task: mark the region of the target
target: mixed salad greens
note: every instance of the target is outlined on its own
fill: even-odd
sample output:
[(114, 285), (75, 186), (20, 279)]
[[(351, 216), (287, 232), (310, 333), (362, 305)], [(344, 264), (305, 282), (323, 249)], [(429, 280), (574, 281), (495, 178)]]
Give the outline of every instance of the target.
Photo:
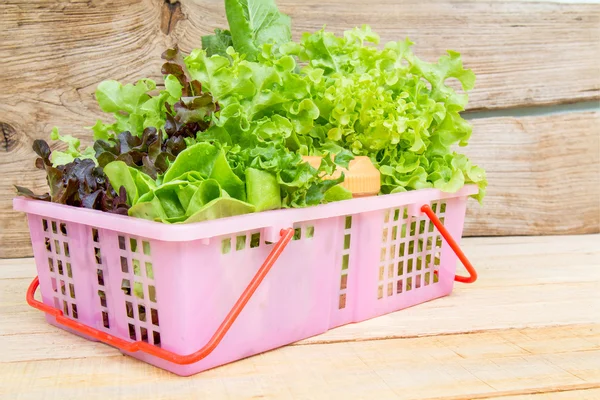
[[(459, 80), (465, 92), (473, 88), (475, 77), (471, 70), (464, 69), (459, 54), (450, 50), (435, 63), (423, 62), (412, 53), (410, 40), (388, 43), (378, 49), (379, 37), (366, 26), (346, 31), (342, 38), (324, 30), (304, 34), (300, 41), (292, 41), (290, 17), (279, 12), (273, 0), (224, 0), (229, 29), (216, 29), (214, 34), (202, 37), (202, 48), (185, 55), (176, 47), (162, 53), (164, 82), (160, 89), (150, 78), (126, 85), (111, 80), (99, 83), (95, 95), (101, 110), (115, 117), (110, 125), (99, 120), (90, 128), (94, 135), (94, 145), (81, 150), (79, 139), (52, 131), (51, 139), (67, 143), (66, 151), (52, 151), (44, 140), (35, 140), (33, 148), (38, 155), (35, 166), (46, 171), (50, 192), (39, 197), (26, 188), (16, 187), (19, 193), (28, 197), (170, 223), (193, 222), (273, 209), (308, 206), (351, 198), (351, 194), (339, 185), (345, 178), (328, 179), (337, 167), (346, 167), (355, 156), (368, 156), (381, 173), (381, 195), (431, 187), (453, 193), (469, 182), (479, 185), (478, 199), (482, 201), (487, 183), (484, 171), (451, 148), (455, 145), (466, 146), (472, 128), (460, 115), (467, 103), (467, 94), (459, 94), (445, 83), (450, 77)], [(302, 159), (304, 155), (323, 156), (320, 168), (314, 168)]]

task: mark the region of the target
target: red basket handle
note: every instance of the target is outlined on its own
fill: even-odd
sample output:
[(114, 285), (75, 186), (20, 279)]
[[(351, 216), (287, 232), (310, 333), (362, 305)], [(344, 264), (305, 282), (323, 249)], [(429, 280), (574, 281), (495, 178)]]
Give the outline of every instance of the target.
[(134, 352), (141, 351), (179, 365), (185, 365), (197, 362), (205, 358), (217, 347), (252, 296), (294, 235), (294, 229), (290, 228), (281, 231), (281, 237), (269, 254), (264, 262), (210, 340), (199, 350), (188, 355), (180, 355), (142, 341), (129, 342), (66, 317), (61, 310), (45, 304), (34, 299), (34, 294), (39, 284), (39, 278), (36, 276), (27, 290), (27, 301), (29, 305), (55, 317), (57, 322), (73, 330), (115, 347), (126, 352)]
[(473, 266), (462, 251), (459, 246), (441, 222), (437, 216), (432, 210), (429, 205), (423, 205), (420, 210), (425, 213), (438, 230), (464, 266), (470, 275), (468, 277), (456, 275), (455, 277), (455, 281), (465, 283), (472, 283), (476, 281), (477, 277), (477, 273)]

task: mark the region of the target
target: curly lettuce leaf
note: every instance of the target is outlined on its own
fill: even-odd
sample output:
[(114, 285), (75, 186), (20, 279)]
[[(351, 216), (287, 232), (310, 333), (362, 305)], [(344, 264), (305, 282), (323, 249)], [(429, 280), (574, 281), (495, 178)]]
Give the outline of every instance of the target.
[(59, 141), (67, 144), (67, 148), (66, 151), (53, 151), (50, 158), (54, 167), (55, 166), (64, 165), (73, 162), (76, 158), (83, 159), (90, 159), (97, 165), (95, 154), (93, 147), (86, 147), (82, 152), (80, 149), (81, 144), (79, 139), (69, 135), (60, 135), (57, 127), (54, 127), (51, 132), (50, 138), (54, 141)]
[(452, 150), (455, 145), (466, 146), (472, 132), (471, 125), (459, 115), (467, 103), (467, 93), (459, 94), (446, 83), (449, 78), (457, 78), (465, 91), (473, 89), (475, 77), (472, 71), (464, 68), (459, 54), (451, 50), (436, 63), (423, 62), (411, 52), (412, 41), (388, 42), (382, 50), (370, 45), (379, 43), (379, 37), (366, 26), (345, 32), (341, 38), (323, 30), (310, 34), (304, 34), (300, 43), (282, 46), (278, 51), (282, 54), (268, 53), (262, 56), (273, 59), (294, 55), (306, 64), (300, 74), (311, 82), (310, 99), (318, 106), (319, 116), (308, 133), (298, 129), (292, 145), (299, 148), (303, 142), (312, 144), (315, 153), (330, 143), (359, 155), (369, 156), (382, 173), (382, 194), (431, 187), (450, 192), (458, 191), (464, 184), (475, 183), (480, 187), (479, 200), (483, 196), (487, 183), (482, 168), (472, 166)]
[[(264, 45), (260, 63), (248, 61), (229, 48), (228, 57), (216, 56), (208, 57), (205, 50), (194, 50), (185, 60), (190, 75), (201, 82), (204, 88), (210, 91), (222, 108), (215, 118), (213, 126), (204, 134), (197, 136), (197, 140), (212, 140), (216, 138), (227, 147), (226, 158), (232, 169), (242, 180), (246, 180), (246, 170), (250, 168), (267, 172), (275, 176), (281, 193), (281, 207), (298, 207), (315, 204), (322, 199), (326, 184), (321, 182), (318, 171), (302, 161), (301, 155), (316, 152), (311, 139), (304, 136), (312, 131), (320, 111), (310, 97), (310, 80), (294, 72), (296, 65), (292, 56), (273, 59), (265, 58), (274, 50), (272, 46)], [(349, 153), (343, 153), (336, 161), (346, 165)]]
[(169, 95), (174, 101), (174, 102), (181, 98), (183, 90), (183, 86), (178, 78), (173, 75), (167, 75), (164, 80), (165, 88)]
[(87, 129), (91, 129), (93, 133), (93, 136), (94, 140), (109, 140), (111, 137), (109, 126), (105, 124), (99, 119), (97, 119), (96, 124), (92, 126), (88, 127), (84, 127)]
[(116, 120), (115, 124), (102, 124), (100, 120), (92, 127), (96, 139), (108, 139), (113, 136), (108, 132), (116, 134), (127, 131), (136, 136), (141, 135), (144, 129), (148, 127), (160, 128), (164, 125), (165, 115), (164, 103), (169, 97), (169, 91), (162, 90), (159, 96), (152, 96), (148, 93), (156, 89), (156, 83), (149, 79), (143, 79), (134, 84), (123, 85), (115, 80), (102, 81), (97, 87), (95, 94), (96, 99), (102, 111), (113, 114)]
[(150, 98), (147, 92), (154, 90), (156, 86), (155, 82), (149, 79), (143, 79), (134, 84), (129, 84), (123, 85), (117, 81), (111, 80), (104, 81), (99, 84), (95, 93), (98, 103), (102, 111), (110, 113), (122, 112), (133, 113), (146, 101)]

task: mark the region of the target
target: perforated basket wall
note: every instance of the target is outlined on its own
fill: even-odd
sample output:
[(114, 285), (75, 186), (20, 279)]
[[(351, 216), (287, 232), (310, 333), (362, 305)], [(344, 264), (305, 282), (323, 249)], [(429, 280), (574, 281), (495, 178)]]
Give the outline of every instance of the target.
[[(428, 190), (353, 200), (305, 209), (281, 210), (189, 225), (167, 225), (31, 200), (15, 199), (15, 208), (27, 212), (43, 302), (63, 311), (65, 316), (129, 341), (143, 341), (180, 354), (194, 353), (208, 341), (270, 252), (281, 228), (295, 227), (294, 237), (222, 341), (208, 357), (194, 364), (180, 366), (140, 352), (130, 355), (181, 375), (188, 375), (322, 333), (334, 327), (371, 318), (449, 294), (452, 290), (457, 259), (428, 218), (418, 212), (420, 205), (429, 204), (455, 239), (461, 237), (467, 196), (475, 192), (476, 188), (466, 187), (459, 193), (449, 194)], [(53, 316), (47, 321), (60, 327)]]

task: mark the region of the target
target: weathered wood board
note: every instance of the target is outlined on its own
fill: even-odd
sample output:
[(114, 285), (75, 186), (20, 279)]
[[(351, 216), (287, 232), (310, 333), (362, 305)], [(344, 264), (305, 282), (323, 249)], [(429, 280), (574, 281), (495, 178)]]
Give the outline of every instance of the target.
[(513, 118), (509, 117), (477, 119), (473, 120), (474, 132), (469, 145), (462, 150), (475, 162), (487, 170), (489, 184), (488, 193), (482, 206), (472, 201), (469, 206), (464, 234), (470, 236), (505, 235), (532, 235), (600, 232), (600, 112), (575, 112), (542, 116)]
[[(159, 0), (125, 1), (38, 1), (15, 1), (0, 4), (0, 56), (4, 62), (0, 81), (0, 236), (0, 257), (31, 256), (24, 216), (12, 212), (13, 184), (20, 184), (41, 192), (46, 188), (42, 174), (32, 168), (34, 157), (30, 144), (37, 138), (47, 138), (52, 127), (59, 126), (62, 132), (80, 137), (85, 145), (91, 140), (90, 132), (81, 127), (92, 125), (101, 114), (92, 96), (96, 85), (105, 78), (130, 82), (145, 76), (160, 80), (160, 53), (169, 45), (178, 42), (185, 51), (200, 45), (200, 36), (225, 23), (222, 0), (189, 0), (167, 3)], [(433, 60), (449, 49), (460, 51), (467, 66), (475, 71), (478, 80), (469, 105), (469, 110), (498, 109), (596, 100), (600, 98), (600, 5), (515, 2), (432, 2), (378, 0), (369, 3), (338, 0), (331, 2), (279, 0), (280, 8), (292, 16), (296, 38), (302, 31), (319, 29), (324, 23), (335, 32), (367, 22), (382, 36), (382, 42), (410, 37), (416, 43), (414, 51), (424, 59)], [(583, 233), (598, 231), (598, 186), (582, 184), (598, 182), (595, 168), (576, 168), (583, 161), (587, 165), (598, 159), (598, 114), (586, 113), (579, 121), (579, 114), (570, 115), (571, 125), (561, 122), (562, 116), (533, 117), (520, 128), (521, 118), (474, 120), (475, 132), (469, 154), (489, 169), (490, 191), (484, 209), (472, 204), (465, 233), (469, 235)], [(527, 160), (522, 159), (524, 153), (511, 146), (510, 132), (515, 132), (520, 141), (514, 144), (549, 156), (566, 153), (554, 164), (544, 162), (539, 155)], [(537, 128), (542, 126), (576, 138), (573, 152), (551, 133)], [(559, 184), (560, 172), (565, 165), (578, 173), (571, 183)], [(509, 151), (500, 158), (496, 151), (497, 145)], [(540, 194), (551, 195), (558, 200), (549, 201)]]
[(478, 270), (480, 278), (474, 285), (457, 284), (451, 296), (357, 324), (348, 325), (302, 342), (186, 378), (181, 378), (125, 356), (109, 346), (85, 340), (48, 325), (40, 312), (25, 305), (24, 293), (35, 272), (32, 259), (0, 260), (0, 399), (41, 399), (191, 399), (396, 399), (599, 399), (600, 387), (600, 260), (599, 234), (521, 238), (469, 238), (464, 241), (465, 250)]
[[(312, 400), (347, 399), (439, 399), (490, 399), (525, 393), (544, 393), (548, 395), (563, 391), (580, 390), (600, 389), (600, 324), (579, 326), (535, 328), (419, 338), (333, 343), (286, 347), (187, 378), (181, 378), (117, 353), (102, 357), (76, 357), (65, 359), (37, 359), (19, 362), (0, 363), (0, 396), (25, 400), (110, 399), (141, 399), (186, 400), (192, 398), (217, 400), (232, 399), (308, 399)], [(74, 339), (72, 344), (74, 354), (84, 339)]]

